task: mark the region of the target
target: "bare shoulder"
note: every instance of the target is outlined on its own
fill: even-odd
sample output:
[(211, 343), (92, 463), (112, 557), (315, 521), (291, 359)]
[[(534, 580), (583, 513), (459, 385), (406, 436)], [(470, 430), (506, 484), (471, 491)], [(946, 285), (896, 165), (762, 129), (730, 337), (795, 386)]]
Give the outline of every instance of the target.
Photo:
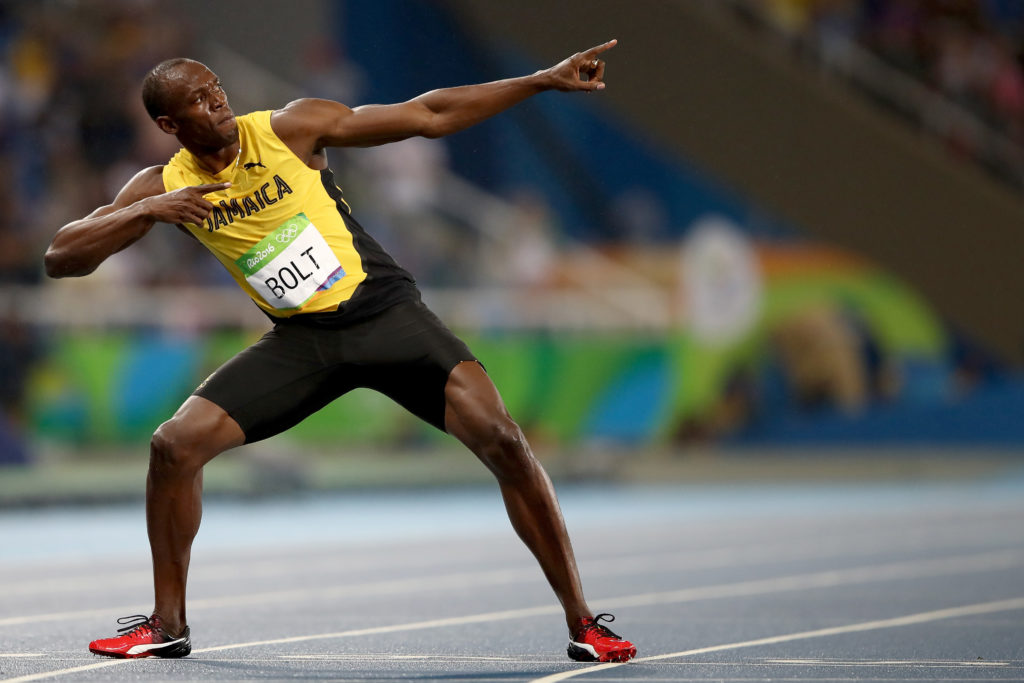
[(318, 118), (316, 117), (335, 115), (340, 112), (352, 111), (351, 109), (342, 103), (331, 100), (316, 98), (301, 98), (288, 103), (285, 107), (272, 112), (271, 119), (273, 126), (282, 120)]
[(115, 205), (128, 205), (147, 197), (163, 194), (165, 190), (163, 179), (163, 165), (158, 165), (141, 170), (127, 182), (118, 195), (114, 202)]
[(343, 104), (329, 100), (314, 98), (304, 98), (290, 102), (284, 107), (274, 111), (271, 115), (271, 126), (276, 134), (283, 139), (297, 136), (302, 137), (308, 136), (319, 137), (338, 117), (351, 113), (351, 109)]
[(343, 121), (353, 112), (349, 107), (335, 101), (313, 98), (305, 98), (291, 102), (283, 108), (272, 112), (270, 120), (272, 130), (294, 153), (308, 165), (315, 168), (323, 167), (315, 158), (325, 147), (325, 141), (335, 139), (337, 130), (343, 126)]

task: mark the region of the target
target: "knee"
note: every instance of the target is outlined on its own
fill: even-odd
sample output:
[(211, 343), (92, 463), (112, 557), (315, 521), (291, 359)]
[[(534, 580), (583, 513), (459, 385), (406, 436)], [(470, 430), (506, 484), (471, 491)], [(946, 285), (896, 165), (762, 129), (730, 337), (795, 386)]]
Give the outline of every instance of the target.
[(484, 431), (485, 435), (483, 453), (480, 454), (486, 465), (502, 480), (517, 479), (530, 474), (535, 466), (535, 461), (521, 428), (510, 417), (502, 416), (489, 421)]
[(202, 437), (177, 418), (173, 418), (160, 425), (151, 438), (150, 447), (150, 472), (159, 476), (181, 475), (185, 476), (192, 475), (200, 469), (208, 459), (200, 446)]

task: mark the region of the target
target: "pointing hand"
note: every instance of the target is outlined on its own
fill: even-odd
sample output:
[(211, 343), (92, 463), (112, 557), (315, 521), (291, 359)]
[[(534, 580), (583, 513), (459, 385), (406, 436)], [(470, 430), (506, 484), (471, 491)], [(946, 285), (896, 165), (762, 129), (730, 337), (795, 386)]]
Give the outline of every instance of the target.
[(212, 203), (205, 199), (204, 195), (223, 190), (232, 186), (230, 182), (190, 186), (142, 200), (147, 215), (157, 221), (179, 224), (184, 223), (200, 224), (206, 219), (213, 207)]
[(577, 53), (548, 69), (546, 73), (551, 80), (551, 87), (563, 91), (584, 91), (588, 92), (604, 89), (605, 61), (597, 56), (617, 45), (617, 40), (614, 39), (583, 52)]

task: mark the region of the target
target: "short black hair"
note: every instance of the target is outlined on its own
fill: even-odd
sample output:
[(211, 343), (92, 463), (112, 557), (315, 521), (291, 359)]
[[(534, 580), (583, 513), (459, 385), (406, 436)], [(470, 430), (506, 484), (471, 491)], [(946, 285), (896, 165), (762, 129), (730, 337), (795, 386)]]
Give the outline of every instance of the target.
[(142, 88), (142, 97), (144, 106), (150, 117), (154, 120), (160, 116), (167, 115), (169, 106), (166, 85), (169, 79), (169, 74), (181, 64), (194, 61), (188, 58), (179, 57), (166, 60), (158, 64), (150, 70), (143, 81)]

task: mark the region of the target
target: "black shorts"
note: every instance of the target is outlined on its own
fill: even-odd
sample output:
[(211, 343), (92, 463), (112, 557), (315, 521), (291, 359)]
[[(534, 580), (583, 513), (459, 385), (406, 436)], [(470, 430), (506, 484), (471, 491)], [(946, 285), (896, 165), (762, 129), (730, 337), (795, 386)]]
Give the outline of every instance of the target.
[(450, 372), (459, 362), (476, 359), (470, 351), (422, 302), (405, 300), (366, 320), (340, 329), (323, 329), (295, 323), (279, 323), (261, 339), (229, 360), (196, 389), (193, 394), (212, 401), (226, 411), (242, 428), (248, 444), (274, 435), (291, 427), (354, 388), (367, 387), (383, 393), (425, 421), (445, 432), (445, 386)]

